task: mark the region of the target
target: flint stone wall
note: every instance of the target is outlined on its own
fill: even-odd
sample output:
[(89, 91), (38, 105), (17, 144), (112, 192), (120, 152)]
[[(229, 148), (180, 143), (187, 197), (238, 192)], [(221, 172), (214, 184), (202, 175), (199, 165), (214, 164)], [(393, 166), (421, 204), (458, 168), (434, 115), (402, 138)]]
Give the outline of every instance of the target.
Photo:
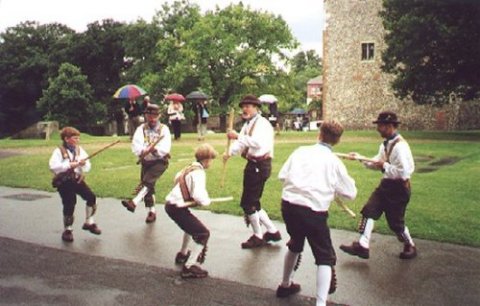
[[(372, 122), (381, 110), (390, 110), (396, 112), (403, 123), (401, 129), (422, 130), (447, 130), (480, 129), (480, 101), (471, 101), (465, 102), (452, 100), (449, 104), (441, 107), (429, 105), (419, 105), (407, 100), (400, 100), (394, 96), (389, 84), (394, 77), (381, 71), (381, 53), (386, 47), (383, 37), (385, 31), (378, 13), (382, 8), (382, 0), (325, 0), (325, 7), (327, 19), (327, 25), (323, 36), (324, 44), (323, 61), (324, 70), (323, 113), (324, 119), (339, 119), (346, 128), (358, 129), (373, 128)], [(361, 43), (374, 43), (375, 49), (373, 60), (361, 61)]]

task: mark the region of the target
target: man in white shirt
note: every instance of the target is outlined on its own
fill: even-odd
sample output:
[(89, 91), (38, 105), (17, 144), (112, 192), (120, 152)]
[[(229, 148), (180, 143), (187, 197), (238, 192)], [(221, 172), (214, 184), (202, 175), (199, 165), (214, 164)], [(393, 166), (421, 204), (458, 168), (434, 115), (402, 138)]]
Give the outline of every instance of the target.
[[(260, 102), (256, 96), (252, 95), (246, 95), (239, 104), (242, 109), (242, 118), (246, 121), (239, 134), (233, 130), (227, 132), (227, 137), (232, 140), (235, 140), (228, 151), (223, 155), (225, 161), (233, 155), (240, 155), (248, 160), (244, 170), (243, 185), (243, 191), (240, 204), (244, 212), (247, 225), (251, 225), (254, 234), (246, 241), (241, 244), (242, 248), (246, 249), (260, 247), (265, 245), (270, 241), (278, 241), (282, 239), (279, 231), (270, 219), (267, 213), (261, 206), (260, 199), (264, 190), (264, 186), (271, 173), (272, 162), (274, 146), (274, 132), (272, 126), (268, 120), (259, 114)], [(266, 231), (263, 235), (262, 225), (266, 227)]]
[(171, 137), (169, 129), (166, 125), (161, 124), (159, 120), (160, 114), (159, 107), (154, 104), (149, 104), (145, 111), (146, 122), (142, 124), (136, 129), (132, 142), (132, 152), (138, 157), (141, 164), (141, 180), (140, 184), (135, 191), (135, 198), (128, 200), (122, 200), (122, 205), (132, 212), (134, 212), (137, 205), (143, 200), (148, 211), (146, 223), (150, 223), (155, 222), (156, 218), (155, 201), (154, 197), (155, 191), (155, 185), (160, 176), (168, 169), (171, 146)]
[[(212, 203), (206, 188), (206, 177), (205, 170), (209, 168), (217, 153), (211, 145), (207, 144), (203, 144), (196, 149), (195, 155), (196, 161), (179, 172), (175, 178), (175, 186), (166, 197), (165, 211), (177, 224), (184, 232), (183, 242), (181, 249), (177, 254), (175, 260), (175, 264), (183, 264), (181, 275), (182, 278), (203, 278), (208, 276), (208, 272), (201, 268), (206, 256), (207, 244), (210, 234), (209, 230), (206, 227), (199, 219), (192, 214), (189, 208), (197, 205), (206, 206)], [(195, 243), (189, 247), (191, 238)]]
[(327, 222), (328, 216), (328, 210), (332, 201), (337, 196), (353, 200), (357, 194), (355, 182), (349, 175), (343, 163), (332, 151), (332, 146), (338, 143), (343, 132), (343, 127), (339, 122), (332, 120), (323, 123), (320, 129), (319, 142), (315, 145), (301, 147), (294, 151), (287, 160), (280, 171), (278, 177), (283, 182), (282, 199), (282, 214), (290, 239), (287, 244), (288, 248), (284, 262), (283, 279), (276, 292), (277, 297), (284, 298), (300, 291), (300, 285), (293, 282), (292, 277), (300, 255), (304, 247), (305, 239), (307, 239), (313, 253), (317, 267), (316, 275), (317, 285), (317, 306), (326, 305), (328, 294), (334, 292), (336, 288), (336, 279), (334, 267), (336, 263), (336, 255), (331, 242), (330, 233)]
[[(360, 237), (358, 241), (354, 241), (351, 245), (341, 245), (340, 249), (349, 254), (365, 259), (369, 259), (369, 254), (370, 240), (374, 225), (374, 220), (378, 220), (383, 213), (391, 230), (396, 234), (399, 241), (404, 244), (404, 248), (399, 257), (402, 259), (411, 259), (417, 256), (417, 250), (408, 229), (405, 225), (405, 212), (410, 199), (411, 192), (410, 183), (410, 178), (414, 171), (414, 161), (410, 148), (408, 144), (397, 131), (398, 126), (401, 122), (398, 119), (396, 114), (390, 111), (386, 111), (379, 114), (378, 119), (372, 123), (377, 124), (377, 130), (381, 136), (385, 139), (379, 148), (378, 154), (372, 159), (376, 162), (365, 162), (366, 167), (384, 173), (380, 184), (371, 195), (369, 199), (361, 211), (362, 219), (359, 224)], [(352, 153), (353, 158), (356, 153)]]

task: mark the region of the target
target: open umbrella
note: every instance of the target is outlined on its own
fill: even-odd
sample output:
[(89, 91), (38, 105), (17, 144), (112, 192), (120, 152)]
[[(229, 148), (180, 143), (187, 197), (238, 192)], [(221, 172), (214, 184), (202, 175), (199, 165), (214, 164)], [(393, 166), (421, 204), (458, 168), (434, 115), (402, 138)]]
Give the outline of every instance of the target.
[(121, 87), (114, 93), (113, 98), (120, 99), (135, 99), (139, 97), (147, 94), (147, 92), (142, 88), (137, 85), (132, 84), (128, 84)]
[(186, 96), (186, 99), (191, 100), (207, 100), (208, 98), (208, 96), (204, 93), (200, 91), (194, 91), (190, 93)]
[(173, 93), (166, 95), (164, 99), (170, 101), (178, 102), (182, 102), (185, 101), (185, 97), (182, 95), (178, 93)]
[(305, 115), (307, 113), (304, 109), (298, 108), (294, 108), (292, 111), (288, 112), (288, 114), (297, 115)]
[(263, 94), (257, 99), (263, 103), (269, 104), (276, 103), (278, 100), (274, 95), (270, 94)]

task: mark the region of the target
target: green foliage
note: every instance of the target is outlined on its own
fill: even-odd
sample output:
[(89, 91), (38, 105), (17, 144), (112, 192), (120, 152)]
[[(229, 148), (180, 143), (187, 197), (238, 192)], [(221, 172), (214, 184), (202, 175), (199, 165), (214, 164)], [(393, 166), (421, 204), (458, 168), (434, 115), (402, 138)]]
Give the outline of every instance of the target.
[(381, 13), (383, 24), (388, 33), (384, 36), (388, 48), (381, 54), (384, 62), (383, 70), (396, 75), (392, 86), (397, 96), (403, 98), (411, 96), (415, 102), (422, 104), (426, 103), (437, 104), (448, 103), (450, 95), (454, 94), (463, 99), (468, 100), (479, 96), (480, 86), (480, 59), (478, 55), (480, 51), (480, 17), (480, 5), (479, 1), (462, 0), (458, 1), (446, 0), (433, 1), (429, 0), (404, 1), (400, 0), (383, 0), (384, 9)]
[[(401, 134), (409, 141), (416, 161), (416, 171), (412, 178), (412, 196), (407, 212), (406, 220), (413, 237), (480, 247), (480, 229), (477, 217), (480, 213), (478, 190), (478, 174), (480, 170), (480, 150), (478, 146), (480, 135), (479, 131), (459, 132), (415, 132), (409, 131)], [(0, 149), (18, 150), (24, 154), (7, 158), (0, 159), (0, 185), (28, 187), (51, 191), (55, 191), (50, 185), (51, 175), (48, 169), (48, 160), (52, 151), (60, 142), (59, 138), (47, 142), (40, 140), (0, 140)], [(99, 197), (128, 198), (138, 181), (139, 169), (131, 152), (129, 140), (124, 136), (121, 143), (92, 159), (92, 170), (87, 176), (87, 181)], [(280, 204), (282, 186), (277, 176), (282, 165), (291, 153), (300, 145), (309, 145), (315, 143), (317, 132), (287, 132), (276, 136), (275, 153), (272, 176), (267, 182), (262, 200), (262, 204), (273, 218), (281, 221)], [(211, 211), (236, 215), (242, 214), (239, 204), (245, 160), (236, 156), (227, 162), (227, 177), (224, 188), (220, 188), (223, 166), (220, 157), (207, 172), (208, 191), (211, 197), (234, 196), (233, 202), (215, 203), (207, 208)], [(156, 195), (161, 203), (173, 185), (173, 178), (176, 172), (193, 160), (193, 148), (198, 144), (195, 134), (182, 134), (182, 140), (173, 144), (171, 164), (157, 184)], [(353, 161), (345, 161), (348, 171), (355, 180), (359, 192), (356, 200), (347, 203), (352, 210), (358, 214), (371, 193), (378, 184), (382, 173), (365, 169), (360, 163)], [(367, 156), (375, 155), (381, 140), (375, 131), (346, 131), (340, 144), (334, 147), (336, 152), (355, 151)], [(333, 203), (330, 209), (329, 225), (335, 228), (355, 231), (358, 220), (350, 218)], [(81, 140), (82, 146), (90, 153), (117, 139), (109, 137), (93, 137), (82, 133)], [(210, 135), (207, 139), (220, 152), (224, 151), (225, 135)], [(375, 231), (385, 234), (392, 234), (383, 217), (376, 223)], [(455, 157), (455, 162), (441, 164), (440, 161)], [(434, 172), (422, 172), (422, 169), (437, 167)]]
[[(320, 57), (312, 50), (298, 53), (293, 60), (291, 73), (281, 66), (288, 67), (288, 53), (298, 45), (285, 21), (279, 16), (260, 10), (254, 10), (240, 3), (202, 13), (199, 6), (187, 0), (164, 3), (150, 22), (141, 19), (129, 25), (109, 19), (90, 23), (86, 31), (77, 33), (65, 26), (58, 24), (39, 25), (36, 21), (23, 23), (0, 34), (0, 137), (11, 134), (37, 121), (44, 115), (50, 119), (57, 118), (64, 124), (89, 125), (116, 120), (121, 123), (123, 115), (119, 101), (113, 100), (112, 95), (119, 87), (127, 83), (138, 84), (147, 90), (154, 103), (158, 103), (166, 93), (172, 90), (186, 95), (193, 90), (202, 90), (211, 97), (210, 111), (221, 116), (221, 127), (225, 127), (225, 115), (231, 106), (236, 107), (239, 100), (246, 93), (262, 94), (271, 93), (279, 97), (279, 111), (285, 112), (304, 103), (306, 95), (306, 81), (321, 73)], [(48, 82), (57, 79), (60, 66), (66, 63), (79, 67), (91, 89), (91, 97), (80, 97), (78, 93), (72, 93), (73, 87), (55, 93), (47, 86), (55, 86)], [(54, 100), (74, 100), (74, 96), (82, 100), (79, 115), (87, 121), (81, 123), (71, 108), (65, 109), (62, 104), (52, 104)], [(44, 91), (52, 100), (47, 102), (47, 97), (41, 98)]]
[[(217, 8), (213, 11), (206, 12), (204, 16), (199, 16), (199, 8), (184, 2), (177, 2), (171, 7), (165, 4), (163, 12), (159, 12), (160, 25), (165, 29), (169, 30), (172, 24), (178, 25), (172, 30), (168, 31), (157, 50), (157, 58), (169, 63), (164, 72), (162, 79), (167, 80), (168, 87), (173, 88), (186, 87), (182, 81), (189, 81), (188, 84), (204, 89), (218, 105), (225, 109), (242, 95), (248, 92), (258, 92), (261, 78), (275, 73), (276, 69), (271, 57), (277, 56), (281, 59), (285, 57), (282, 50), (294, 47), (296, 44), (284, 20), (277, 16), (264, 12), (252, 10), (242, 4), (231, 5), (223, 9)], [(197, 88), (188, 88), (192, 90)]]
[(52, 64), (50, 56), (58, 46), (56, 42), (74, 32), (67, 27), (56, 23), (44, 25), (40, 25), (35, 22), (24, 22), (14, 27), (8, 28), (6, 32), (0, 34), (0, 118), (0, 136), (18, 131), (26, 127), (37, 120), (39, 116), (36, 110), (36, 103), (48, 83), (48, 74), (52, 69)]
[(39, 110), (45, 113), (44, 120), (57, 120), (61, 126), (72, 125), (78, 127), (83, 127), (94, 124), (105, 115), (105, 109), (104, 105), (96, 103), (92, 103), (92, 87), (88, 84), (86, 76), (82, 75), (79, 68), (67, 63), (61, 65), (57, 78), (50, 79), (48, 88), (43, 92), (43, 96), (39, 99), (38, 104)]

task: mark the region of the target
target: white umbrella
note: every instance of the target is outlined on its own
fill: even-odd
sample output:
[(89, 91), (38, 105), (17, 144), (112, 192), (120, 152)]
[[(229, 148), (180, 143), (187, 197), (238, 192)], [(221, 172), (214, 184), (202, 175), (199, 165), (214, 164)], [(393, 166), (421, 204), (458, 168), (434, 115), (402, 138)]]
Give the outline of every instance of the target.
[(276, 103), (278, 101), (276, 97), (274, 95), (270, 94), (266, 94), (262, 95), (258, 98), (260, 102), (269, 104)]

